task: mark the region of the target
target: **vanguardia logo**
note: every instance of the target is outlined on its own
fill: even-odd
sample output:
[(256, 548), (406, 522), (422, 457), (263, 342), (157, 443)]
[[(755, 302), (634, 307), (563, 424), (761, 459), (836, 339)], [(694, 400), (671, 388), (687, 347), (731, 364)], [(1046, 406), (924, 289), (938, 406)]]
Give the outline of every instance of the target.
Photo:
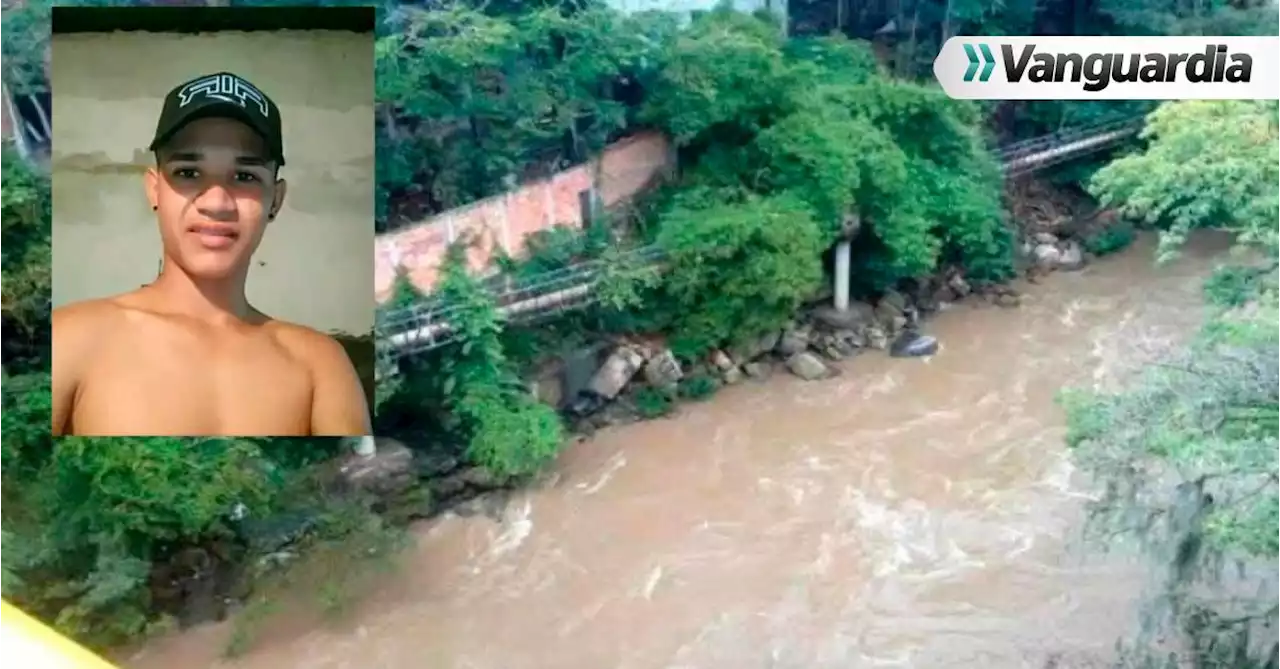
[[(1252, 80), (1253, 60), (1248, 53), (1230, 53), (1226, 44), (1209, 44), (1199, 53), (1104, 53), (1038, 52), (1036, 44), (1023, 45), (1020, 51), (1008, 44), (1000, 46), (1001, 61), (1008, 83), (1083, 83), (1082, 89), (1089, 92), (1103, 91), (1113, 82), (1172, 83), (1183, 81), (1190, 83), (1248, 83)], [(973, 44), (965, 43), (963, 47), (969, 62), (963, 78), (965, 82), (973, 81), (976, 74), (978, 82), (988, 82), (998, 60), (986, 43)]]
[(1084, 83), (1083, 89), (1092, 93), (1103, 90), (1113, 82), (1171, 83), (1181, 80), (1191, 83), (1214, 82), (1249, 83), (1252, 75), (1253, 59), (1248, 53), (1229, 53), (1225, 44), (1210, 44), (1200, 53), (1091, 53), (1042, 53), (1036, 51), (1036, 45), (1028, 44), (1017, 55), (1011, 45), (1001, 45), (1001, 53), (1007, 80), (1012, 83), (1020, 83), (1025, 78), (1030, 83), (1055, 82)]
[[(984, 43), (978, 44), (978, 50), (974, 49), (973, 45), (966, 43), (964, 49), (969, 60), (969, 64), (964, 75), (964, 82), (971, 82), (981, 66), (982, 71), (979, 77), (980, 82), (988, 81), (996, 65), (996, 60), (988, 45)], [(982, 53), (982, 58), (979, 60), (978, 51)]]
[(933, 64), (934, 75), (944, 91), (953, 98), (979, 100), (1169, 100), (1208, 99), (1274, 100), (1280, 97), (1280, 37), (1195, 36), (955, 36), (945, 40)]

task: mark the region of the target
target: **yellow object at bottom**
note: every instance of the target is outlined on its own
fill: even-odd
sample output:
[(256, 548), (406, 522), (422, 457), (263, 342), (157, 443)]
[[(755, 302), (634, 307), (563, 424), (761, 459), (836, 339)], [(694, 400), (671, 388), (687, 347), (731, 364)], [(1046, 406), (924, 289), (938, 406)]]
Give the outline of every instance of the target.
[(4, 649), (6, 665), (31, 669), (113, 669), (117, 668), (6, 601), (0, 599), (0, 648)]

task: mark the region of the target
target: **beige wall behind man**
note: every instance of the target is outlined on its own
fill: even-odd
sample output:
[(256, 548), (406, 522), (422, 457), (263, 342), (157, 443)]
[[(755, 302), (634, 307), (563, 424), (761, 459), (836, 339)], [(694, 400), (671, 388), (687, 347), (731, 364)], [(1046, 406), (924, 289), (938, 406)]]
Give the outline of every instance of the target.
[(162, 253), (157, 224), (143, 192), (143, 173), (155, 160), (146, 149), (154, 133), (163, 97), (173, 87), (196, 76), (226, 70), (243, 76), (266, 92), (281, 108), (286, 162), (281, 174), (290, 183), (285, 207), (268, 227), (249, 274), (248, 297), (253, 304), (271, 316), (328, 331), (365, 335), (373, 326), (374, 186), (373, 34), (330, 31), (282, 31), (191, 35), (133, 32), (54, 35), (51, 83), (53, 93), (53, 306), (130, 291), (155, 279)]

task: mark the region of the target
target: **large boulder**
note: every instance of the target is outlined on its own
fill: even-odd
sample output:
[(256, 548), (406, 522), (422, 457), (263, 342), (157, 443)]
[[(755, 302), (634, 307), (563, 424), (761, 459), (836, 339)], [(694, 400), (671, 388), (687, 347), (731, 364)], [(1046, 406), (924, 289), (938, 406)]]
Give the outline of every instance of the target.
[(1080, 244), (1074, 240), (1069, 240), (1062, 245), (1058, 265), (1059, 269), (1067, 271), (1076, 271), (1082, 269), (1086, 264), (1084, 256), (1084, 252)]
[(831, 371), (816, 354), (806, 351), (800, 351), (788, 357), (785, 364), (791, 373), (805, 380), (818, 380), (826, 378), (832, 375)]
[(588, 386), (589, 391), (607, 400), (612, 400), (617, 397), (645, 363), (645, 358), (637, 349), (625, 345), (617, 347), (592, 378)]
[(1032, 253), (1036, 266), (1042, 269), (1049, 270), (1056, 269), (1060, 264), (1062, 257), (1062, 253), (1056, 244), (1050, 244), (1042, 243), (1034, 246)]
[(831, 305), (823, 305), (813, 310), (812, 315), (817, 323), (833, 330), (858, 330), (875, 322), (876, 312), (872, 306), (864, 302), (852, 301), (845, 310), (839, 310)]
[(792, 326), (786, 329), (782, 334), (777, 345), (777, 352), (784, 357), (788, 357), (807, 349), (810, 342), (810, 329), (803, 327)]
[(650, 357), (643, 370), (645, 379), (651, 386), (659, 388), (667, 388), (674, 387), (684, 376), (683, 369), (673, 353), (670, 349), (664, 348)]
[(376, 448), (372, 454), (352, 453), (344, 458), (339, 467), (339, 475), (343, 483), (351, 489), (369, 492), (381, 496), (390, 496), (404, 491), (416, 482), (418, 474), (413, 452), (404, 444), (390, 438), (377, 438)]

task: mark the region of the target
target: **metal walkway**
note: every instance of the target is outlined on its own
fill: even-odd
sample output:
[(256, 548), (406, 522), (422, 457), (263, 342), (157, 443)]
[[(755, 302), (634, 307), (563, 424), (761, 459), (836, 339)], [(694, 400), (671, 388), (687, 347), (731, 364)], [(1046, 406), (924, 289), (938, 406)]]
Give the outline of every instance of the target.
[[(484, 283), (495, 297), (499, 313), (509, 322), (531, 324), (560, 313), (593, 305), (597, 300), (593, 284), (606, 268), (604, 260), (590, 260), (521, 281), (495, 276)], [(431, 295), (412, 305), (380, 316), (375, 327), (378, 355), (378, 379), (396, 374), (398, 360), (453, 343), (459, 336), (450, 325), (451, 317), (463, 308), (443, 301), (438, 295)], [(1006, 178), (1027, 174), (1111, 147), (1136, 134), (1142, 126), (1143, 118), (1137, 117), (1066, 130), (1000, 147), (995, 152)], [(647, 246), (623, 253), (625, 262), (654, 263), (661, 261), (663, 253), (657, 247)]]

